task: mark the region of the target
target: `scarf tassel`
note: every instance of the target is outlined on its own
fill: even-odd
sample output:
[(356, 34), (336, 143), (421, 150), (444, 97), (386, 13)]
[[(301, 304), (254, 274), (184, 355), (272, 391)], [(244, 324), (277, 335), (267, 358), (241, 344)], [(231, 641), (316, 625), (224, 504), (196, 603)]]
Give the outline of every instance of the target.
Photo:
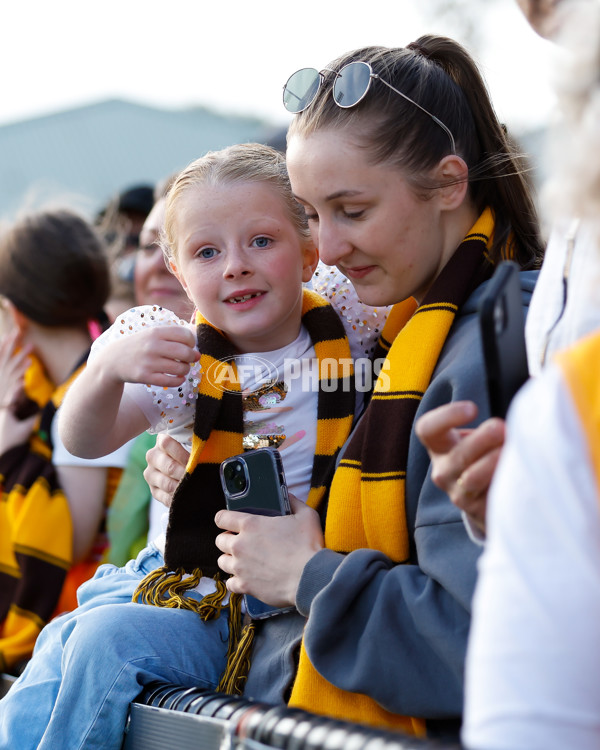
[(242, 695), (247, 677), (250, 669), (252, 648), (255, 634), (255, 623), (252, 621), (244, 626), (236, 644), (232, 644), (231, 632), (230, 628), (230, 649), (228, 652), (226, 668), (217, 687), (217, 691), (232, 695)]
[(223, 602), (228, 592), (225, 583), (219, 578), (215, 578), (216, 590), (205, 596), (199, 601), (185, 595), (189, 591), (197, 587), (202, 577), (202, 571), (197, 567), (191, 574), (187, 574), (182, 567), (171, 572), (165, 565), (151, 572), (141, 581), (133, 595), (132, 600), (139, 603), (169, 608), (187, 609), (196, 612), (203, 621), (216, 619), (220, 616), (221, 610), (228, 607)]
[(241, 695), (246, 681), (250, 666), (250, 658), (255, 631), (255, 627), (253, 621), (243, 627), (241, 607), (243, 596), (231, 593), (228, 604), (222, 604), (228, 593), (225, 583), (219, 577), (215, 577), (216, 590), (198, 601), (185, 594), (198, 586), (203, 573), (198, 567), (190, 574), (186, 574), (183, 567), (171, 572), (167, 566), (163, 566), (151, 572), (141, 581), (133, 595), (132, 600), (138, 603), (169, 608), (187, 609), (195, 612), (204, 621), (217, 619), (223, 609), (229, 609), (229, 633), (226, 666), (217, 688), (218, 691), (233, 695)]

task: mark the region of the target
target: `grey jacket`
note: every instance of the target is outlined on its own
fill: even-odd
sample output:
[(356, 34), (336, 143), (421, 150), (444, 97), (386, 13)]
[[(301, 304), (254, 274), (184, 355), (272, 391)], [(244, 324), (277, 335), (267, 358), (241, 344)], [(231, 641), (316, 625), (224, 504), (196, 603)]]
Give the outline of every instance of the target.
[[(410, 440), (406, 486), (406, 508), (411, 548), (410, 563), (398, 566), (377, 550), (363, 549), (344, 555), (325, 549), (316, 554), (305, 567), (297, 595), (298, 613), (262, 621), (256, 642), (245, 695), (272, 702), (284, 702), (295, 671), (294, 655), (304, 628), (306, 650), (314, 666), (326, 679), (342, 689), (367, 694), (391, 712), (434, 720), (460, 719), (463, 701), (463, 672), (477, 562), (480, 548), (469, 540), (459, 511), (431, 481), (429, 457), (413, 430)], [(481, 284), (461, 309), (445, 343), (431, 381), (418, 410), (417, 416), (450, 401), (469, 399), (477, 402), (480, 422), (490, 416), (476, 306), (487, 284)], [(525, 313), (538, 273), (532, 271), (520, 273)]]

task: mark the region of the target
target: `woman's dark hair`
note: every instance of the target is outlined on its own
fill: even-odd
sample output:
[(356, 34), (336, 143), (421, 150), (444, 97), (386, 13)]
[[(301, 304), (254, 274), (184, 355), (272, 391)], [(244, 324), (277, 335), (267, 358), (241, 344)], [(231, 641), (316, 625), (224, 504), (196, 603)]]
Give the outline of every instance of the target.
[(38, 324), (51, 327), (66, 326), (85, 326), (87, 321), (100, 318), (109, 292), (109, 278), (107, 261), (103, 245), (92, 227), (82, 218), (65, 209), (34, 214), (17, 222), (0, 236), (0, 294), (9, 299), (21, 313)]
[(514, 259), (523, 268), (537, 268), (541, 263), (543, 249), (532, 192), (525, 175), (526, 169), (497, 118), (484, 82), (474, 61), (462, 46), (447, 37), (425, 35), (406, 48), (367, 47), (346, 54), (326, 66), (323, 83), (313, 103), (291, 122), (288, 136), (310, 133), (322, 128), (354, 128), (375, 163), (391, 162), (401, 168), (417, 192), (425, 197), (439, 185), (427, 180), (427, 173), (453, 150), (448, 135), (431, 117), (380, 82), (373, 80), (368, 95), (353, 108), (343, 109), (334, 104), (331, 89), (336, 72), (351, 61), (364, 61), (370, 64), (374, 73), (412, 99), (444, 123), (453, 134), (457, 152), (468, 165), (470, 195), (478, 211), (490, 206), (495, 216), (495, 231), (490, 255), (494, 263), (503, 257), (509, 236), (512, 231)]

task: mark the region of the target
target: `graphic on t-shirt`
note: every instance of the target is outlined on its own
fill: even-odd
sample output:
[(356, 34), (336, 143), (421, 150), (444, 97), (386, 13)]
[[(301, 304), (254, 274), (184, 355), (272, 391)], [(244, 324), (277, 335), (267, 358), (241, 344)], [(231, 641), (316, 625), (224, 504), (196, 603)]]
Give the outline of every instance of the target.
[(262, 447), (269, 447), (280, 448), (286, 439), (285, 425), (280, 424), (279, 417), (283, 412), (290, 411), (292, 407), (280, 406), (287, 394), (288, 388), (283, 380), (269, 380), (253, 391), (246, 391), (242, 392), (243, 402), (243, 411), (244, 431), (243, 444), (244, 450), (250, 450)]

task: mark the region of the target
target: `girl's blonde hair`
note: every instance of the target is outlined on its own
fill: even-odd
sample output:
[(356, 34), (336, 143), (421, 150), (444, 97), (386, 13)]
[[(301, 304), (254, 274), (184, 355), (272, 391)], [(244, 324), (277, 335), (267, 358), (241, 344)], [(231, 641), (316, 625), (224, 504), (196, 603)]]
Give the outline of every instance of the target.
[(308, 240), (310, 235), (304, 210), (293, 196), (286, 167), (284, 154), (268, 146), (256, 143), (245, 143), (231, 146), (222, 150), (210, 152), (188, 165), (176, 178), (167, 195), (166, 212), (162, 242), (163, 251), (168, 261), (177, 262), (177, 235), (176, 222), (178, 202), (182, 195), (191, 187), (198, 185), (219, 185), (246, 182), (257, 182), (269, 184), (277, 191), (287, 208), (292, 222), (303, 239)]

